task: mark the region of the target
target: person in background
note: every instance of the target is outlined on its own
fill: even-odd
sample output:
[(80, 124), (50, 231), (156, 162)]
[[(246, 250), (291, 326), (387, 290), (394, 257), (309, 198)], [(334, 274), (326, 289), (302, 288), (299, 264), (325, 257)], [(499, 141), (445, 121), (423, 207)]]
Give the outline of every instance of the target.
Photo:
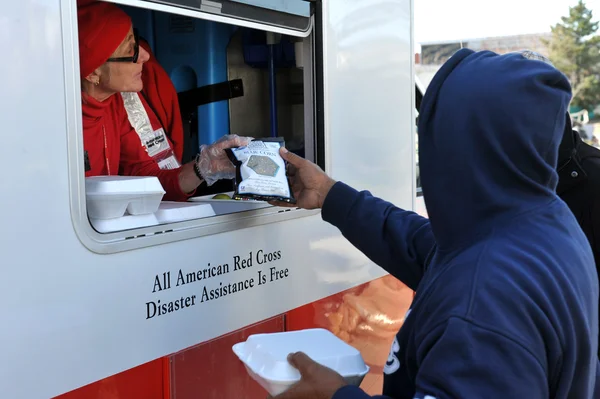
[[(149, 53), (141, 46), (128, 15), (114, 4), (102, 2), (82, 2), (78, 7), (80, 72), (82, 81), (82, 104), (86, 177), (100, 175), (157, 176), (166, 191), (165, 200), (186, 201), (205, 180), (209, 186), (220, 179), (229, 179), (234, 177), (235, 170), (223, 149), (245, 145), (252, 139), (229, 134), (210, 145), (204, 145), (194, 161), (181, 166), (171, 143), (164, 130), (165, 118), (161, 121), (143, 95), (139, 95), (143, 88), (143, 66), (150, 58)], [(176, 114), (173, 110), (164, 113)]]
[[(586, 238), (569, 208), (556, 194), (558, 149), (563, 135), (572, 90), (566, 76), (531, 51), (501, 55), (488, 51), (461, 50), (454, 54), (436, 74), (422, 100), (418, 132), (422, 186), (429, 219), (331, 179), (318, 166), (282, 149), (298, 207), (322, 210), (322, 218), (338, 228), (347, 239), (373, 261), (417, 292), (416, 296), (395, 339), (384, 372), (383, 398), (408, 399), (495, 398), (593, 398), (595, 394), (598, 366), (598, 282), (593, 255)], [(288, 359), (300, 372), (302, 380), (274, 399), (365, 399), (371, 397), (358, 387), (348, 385), (339, 374), (314, 362), (303, 353), (295, 353)]]
[(567, 123), (559, 151), (557, 169), (559, 178), (557, 193), (568, 206), (574, 215), (587, 238), (593, 252), (597, 271), (600, 264), (600, 150), (584, 142), (578, 132), (571, 128), (570, 118)]

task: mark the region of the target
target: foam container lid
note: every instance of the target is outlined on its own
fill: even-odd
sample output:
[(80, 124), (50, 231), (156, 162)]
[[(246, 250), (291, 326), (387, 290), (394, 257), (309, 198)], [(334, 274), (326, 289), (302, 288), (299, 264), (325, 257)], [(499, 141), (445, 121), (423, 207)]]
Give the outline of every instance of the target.
[(160, 193), (164, 194), (165, 192), (160, 182), (157, 177), (153, 176), (146, 177), (142, 176), (94, 176), (85, 178), (86, 190), (86, 195), (110, 195), (155, 194)]
[(162, 201), (159, 207), (155, 214), (157, 219), (161, 224), (172, 223), (189, 220), (204, 218), (214, 216), (216, 215), (211, 205), (210, 204), (192, 203), (180, 202)]
[(107, 233), (121, 231), (145, 227), (158, 225), (159, 222), (154, 214), (146, 214), (144, 215), (128, 215), (117, 218), (107, 219), (101, 219), (89, 218), (90, 222), (94, 229), (101, 233)]
[(271, 382), (286, 383), (296, 382), (300, 380), (300, 374), (287, 360), (287, 356), (291, 353), (301, 351), (318, 363), (334, 370), (344, 377), (363, 376), (367, 374), (369, 369), (358, 350), (349, 345), (329, 331), (324, 329), (307, 329), (303, 330), (279, 333), (251, 335), (246, 341), (233, 346), (233, 351), (246, 366), (259, 377)]
[[(212, 207), (216, 215), (219, 215), (247, 211), (271, 207), (271, 205), (264, 201), (246, 200), (220, 199), (214, 199), (214, 194), (210, 195), (190, 198), (187, 202), (203, 203), (210, 204)], [(231, 196), (233, 192), (226, 192), (227, 195)]]

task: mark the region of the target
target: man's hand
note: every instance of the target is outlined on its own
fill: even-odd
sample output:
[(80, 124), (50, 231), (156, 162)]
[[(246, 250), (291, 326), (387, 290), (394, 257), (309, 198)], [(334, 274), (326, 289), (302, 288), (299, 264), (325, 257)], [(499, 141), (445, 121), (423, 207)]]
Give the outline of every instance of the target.
[(297, 369), (301, 375), (301, 381), (295, 384), (283, 393), (274, 397), (270, 397), (267, 399), (331, 399), (338, 390), (347, 384), (342, 376), (334, 371), (315, 362), (302, 352), (288, 355), (288, 362)]
[(336, 182), (325, 174), (319, 166), (290, 152), (284, 148), (280, 148), (280, 154), (284, 160), (288, 162), (288, 168), (287, 173), (290, 180), (292, 191), (297, 203), (291, 204), (275, 202), (271, 202), (271, 205), (293, 207), (298, 207), (306, 209), (321, 209), (325, 199), (331, 188)]

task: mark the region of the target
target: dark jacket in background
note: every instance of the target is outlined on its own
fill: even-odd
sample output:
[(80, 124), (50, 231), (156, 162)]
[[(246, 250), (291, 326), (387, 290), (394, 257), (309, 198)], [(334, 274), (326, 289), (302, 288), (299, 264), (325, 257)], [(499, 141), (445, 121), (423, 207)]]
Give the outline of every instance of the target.
[(600, 150), (584, 142), (576, 131), (568, 129), (562, 141), (560, 148), (558, 165), (559, 181), (557, 189), (557, 193), (567, 204), (575, 216), (588, 239), (593, 250), (596, 265), (600, 265)]
[(600, 150), (584, 142), (576, 131), (572, 130), (569, 123), (560, 146), (558, 165), (559, 182), (557, 188), (557, 193), (569, 207), (579, 223), (589, 242), (593, 252), (597, 271), (600, 264)]

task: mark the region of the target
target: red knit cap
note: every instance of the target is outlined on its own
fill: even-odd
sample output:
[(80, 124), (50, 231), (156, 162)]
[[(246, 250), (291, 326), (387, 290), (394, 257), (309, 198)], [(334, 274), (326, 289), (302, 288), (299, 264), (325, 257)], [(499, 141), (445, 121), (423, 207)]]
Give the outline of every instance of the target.
[(80, 74), (82, 78), (89, 76), (93, 71), (105, 63), (125, 39), (132, 25), (130, 17), (116, 5), (104, 2), (93, 2), (88, 5), (89, 1), (85, 1), (79, 0), (80, 6), (78, 10), (79, 40)]

